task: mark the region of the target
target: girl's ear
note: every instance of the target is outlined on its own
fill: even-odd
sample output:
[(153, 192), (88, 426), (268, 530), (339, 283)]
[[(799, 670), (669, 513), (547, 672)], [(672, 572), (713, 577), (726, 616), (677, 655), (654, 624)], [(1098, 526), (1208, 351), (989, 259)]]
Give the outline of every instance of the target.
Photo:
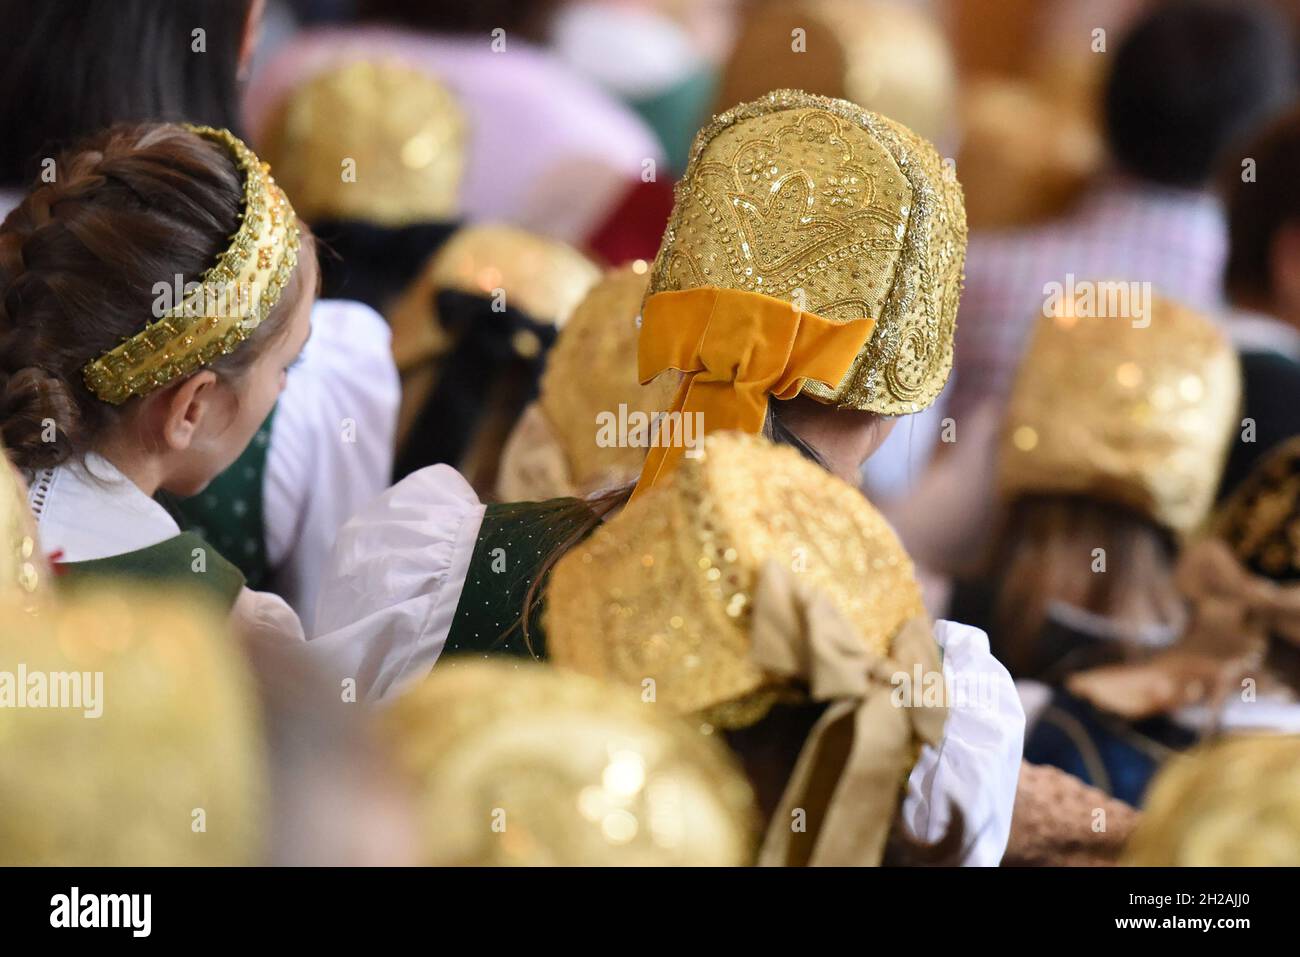
[(190, 447), (206, 419), (212, 415), (218, 392), (218, 380), (216, 374), (209, 370), (201, 370), (160, 395), (157, 413), (161, 418), (160, 434), (166, 450), (183, 451)]

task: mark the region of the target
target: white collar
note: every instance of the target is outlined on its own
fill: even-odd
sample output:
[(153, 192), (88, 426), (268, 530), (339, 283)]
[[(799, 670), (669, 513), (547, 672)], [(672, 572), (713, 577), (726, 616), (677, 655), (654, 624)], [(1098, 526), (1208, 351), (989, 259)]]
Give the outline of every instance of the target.
[(52, 469), (39, 470), (29, 475), (28, 503), (37, 521), (40, 540), (45, 551), (64, 562), (84, 561), (114, 556), (154, 545), (180, 534), (179, 527), (166, 510), (141, 490), (106, 459), (95, 453), (87, 453), (83, 463), (68, 463)]

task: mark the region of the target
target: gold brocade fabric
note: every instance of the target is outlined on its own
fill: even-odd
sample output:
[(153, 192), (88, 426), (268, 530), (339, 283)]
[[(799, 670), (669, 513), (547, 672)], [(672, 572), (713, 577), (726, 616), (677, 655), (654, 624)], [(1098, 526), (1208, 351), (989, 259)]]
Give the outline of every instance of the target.
[(1209, 866), (1222, 867), (1295, 866), (1300, 863), (1300, 735), (1245, 736), (1235, 735), (1215, 745), (1169, 759), (1147, 792), (1142, 820), (1129, 843), (1121, 863), (1136, 866)]
[[(1082, 495), (1127, 506), (1176, 532), (1188, 533), (1204, 519), (1212, 503), (1229, 446), (1239, 419), (1241, 384), (1235, 349), (1207, 317), (1157, 295), (1148, 303), (1149, 315), (1098, 316), (1065, 299), (1052, 317), (1041, 320), (1021, 364), (1006, 415), (1001, 442), (1000, 487), (1005, 499), (1028, 494)], [(1096, 284), (1098, 301), (1104, 284)]]
[(49, 569), (38, 541), (36, 525), (28, 505), (25, 485), (21, 477), (9, 462), (4, 448), (0, 445), (0, 536), (0, 600), (24, 607), (33, 606), (47, 594)]
[(889, 414), (912, 413), (931, 404), (948, 378), (966, 239), (965, 217), (960, 185), (931, 145), (900, 124), (848, 102), (782, 89), (722, 113), (698, 134), (652, 274), (648, 294), (711, 287), (766, 295), (832, 321), (875, 319), (876, 329), (845, 377), (836, 386), (807, 381), (802, 392), (826, 403)]
[(459, 210), (459, 198), (466, 160), (467, 122), (451, 91), (428, 73), (396, 62), (363, 60), (321, 72), (290, 92), (267, 127), (263, 151), (303, 217), (312, 222), (328, 219), (355, 220), (391, 227), (455, 219)]
[(722, 744), (641, 699), (636, 689), (613, 688), (555, 668), (494, 662), (450, 662), (395, 703), (383, 724), (398, 760), (415, 785), (424, 841), (423, 858), (428, 865), (731, 866), (747, 863), (752, 853), (756, 818), (749, 786)]
[(266, 763), (254, 687), (246, 665), (223, 620), (187, 593), (167, 594), (116, 583), (109, 589), (79, 589), (67, 600), (28, 614), (9, 608), (0, 615), (0, 803), (0, 865), (87, 866), (249, 865), (260, 861), (263, 851)]
[(923, 612), (911, 561), (888, 524), (857, 491), (787, 447), (777, 447), (756, 436), (722, 432), (707, 438), (702, 457), (686, 457), (668, 484), (655, 487), (605, 523), (557, 564), (548, 588), (545, 623), (550, 657), (560, 664), (604, 680), (644, 688), (652, 680), (656, 699), (677, 713), (701, 715), (704, 721), (726, 727), (743, 727), (757, 721), (790, 685), (761, 670), (751, 658), (752, 605), (761, 567), (770, 560), (786, 565), (805, 586), (824, 595), (853, 623), (868, 651), (883, 657), (903, 623)]
[(100, 400), (117, 406), (131, 397), (145, 395), (236, 350), (274, 309), (297, 264), (300, 233), (296, 213), (265, 165), (243, 142), (227, 130), (186, 125), (185, 129), (226, 149), (243, 179), (243, 205), (239, 226), (228, 247), (185, 296), (164, 315), (121, 344), (87, 364), (82, 371), (85, 384)]
[(893, 0), (767, 0), (743, 18), (742, 28), (720, 79), (717, 109), (756, 98), (772, 89), (793, 88), (832, 97), (843, 98), (898, 121), (928, 139), (937, 140), (950, 130), (956, 89), (956, 71), (947, 39), (931, 17)]
[(1300, 437), (1280, 444), (1270, 450), (1213, 516), (1210, 528), (1212, 534), (1226, 542), (1237, 559), (1254, 573), (1285, 581), (1300, 577)]
[(405, 369), (437, 356), (451, 344), (448, 334), (438, 325), (434, 303), (437, 292), (458, 291), (496, 300), (504, 306), (521, 309), (534, 320), (562, 327), (584, 296), (600, 278), (600, 268), (579, 251), (565, 243), (505, 225), (480, 225), (461, 228), (437, 251), (391, 309), (389, 318), (394, 330), (394, 351), (399, 369)]
[(504, 448), (497, 490), (502, 501), (544, 500), (556, 497), (579, 496), (635, 482), (644, 461), (652, 417), (669, 404), (677, 383), (675, 375), (662, 375), (643, 387), (637, 380), (637, 346), (640, 308), (648, 280), (646, 273), (629, 266), (610, 270), (588, 292), (564, 326), (550, 352), (540, 386), (540, 399), (525, 411)]

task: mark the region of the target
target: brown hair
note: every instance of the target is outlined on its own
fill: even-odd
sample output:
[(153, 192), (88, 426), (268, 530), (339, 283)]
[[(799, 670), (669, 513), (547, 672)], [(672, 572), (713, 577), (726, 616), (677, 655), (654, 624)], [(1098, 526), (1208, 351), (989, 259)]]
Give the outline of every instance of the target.
[[(1042, 495), (1021, 497), (1012, 504), (989, 567), (990, 578), (997, 582), (991, 634), (996, 653), (1016, 675), (1030, 675), (1038, 668), (1038, 641), (1052, 602), (1061, 602), (1110, 619), (1137, 619), (1138, 624), (1173, 624), (1179, 621), (1183, 606), (1174, 582), (1174, 544), (1169, 534), (1147, 518), (1129, 509), (1083, 497)], [(1100, 548), (1106, 552), (1107, 573), (1092, 573), (1093, 552)]]
[[(1289, 223), (1300, 222), (1300, 131), (1300, 110), (1293, 110), (1277, 120), (1225, 164), (1221, 173), (1220, 185), (1229, 218), (1229, 247), (1224, 280), (1227, 292), (1236, 304), (1249, 307), (1266, 307), (1273, 297), (1272, 248), (1278, 232)], [(1246, 157), (1254, 161), (1253, 177), (1248, 181), (1244, 178), (1242, 162)]]
[[(242, 180), (233, 160), (222, 147), (173, 124), (119, 126), (87, 139), (58, 159), (53, 182), (36, 186), (0, 226), (0, 437), (16, 465), (25, 470), (53, 466), (87, 450), (119, 412), (89, 391), (81, 377), (84, 366), (154, 321), (155, 284), (196, 281), (214, 264), (237, 230), (243, 206)], [(236, 380), (286, 327), (286, 320), (302, 293), (298, 269), (278, 304), (242, 347), (208, 366), (220, 375)], [(55, 441), (44, 441), (47, 423), (55, 425)]]

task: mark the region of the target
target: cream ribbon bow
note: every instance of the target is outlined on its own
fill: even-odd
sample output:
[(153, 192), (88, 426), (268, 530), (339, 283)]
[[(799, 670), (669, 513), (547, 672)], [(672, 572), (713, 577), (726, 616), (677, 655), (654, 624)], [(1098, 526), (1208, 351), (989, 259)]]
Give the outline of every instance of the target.
[[(908, 621), (894, 638), (889, 658), (876, 655), (864, 645), (859, 631), (830, 600), (807, 587), (782, 565), (770, 560), (762, 569), (754, 597), (751, 658), (759, 667), (782, 679), (806, 684), (811, 699), (829, 705), (808, 736), (765, 837), (757, 862), (762, 866), (878, 866), (906, 783), (923, 743), (937, 745), (942, 738), (947, 708), (921, 706), (919, 691), (901, 708), (892, 701), (895, 675), (913, 675), (916, 663), (928, 674), (940, 668), (932, 626), (923, 614)], [(806, 832), (795, 832), (793, 822), (796, 809), (805, 811)]]

